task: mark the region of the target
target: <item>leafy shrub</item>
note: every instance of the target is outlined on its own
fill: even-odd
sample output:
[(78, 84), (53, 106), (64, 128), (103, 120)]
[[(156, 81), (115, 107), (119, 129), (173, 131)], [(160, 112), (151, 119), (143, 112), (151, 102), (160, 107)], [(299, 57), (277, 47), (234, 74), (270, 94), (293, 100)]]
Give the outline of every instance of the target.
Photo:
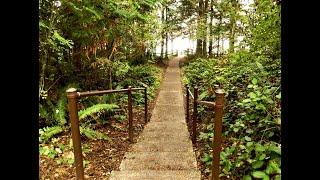
[[(220, 59), (202, 59), (204, 58), (191, 59), (184, 64), (183, 71), (183, 82), (191, 87), (196, 86), (200, 87), (199, 92), (199, 98), (206, 100), (214, 100), (213, 88), (215, 84), (220, 84), (226, 92), (226, 101), (225, 114), (223, 118), (223, 135), (227, 138), (226, 146), (221, 153), (221, 160), (223, 165), (222, 176), (230, 176), (247, 179), (252, 178), (275, 178), (281, 176), (281, 154), (273, 151), (280, 148), (281, 110), (280, 71), (280, 67), (277, 60), (271, 61), (269, 58), (262, 55), (258, 57), (253, 55), (245, 50), (229, 55), (229, 59), (223, 61)], [(202, 123), (198, 139), (205, 143), (201, 157), (203, 162), (209, 168), (211, 164), (212, 158), (210, 153), (212, 145), (213, 131), (211, 124), (212, 115), (208, 112), (199, 110), (199, 117)], [(259, 151), (259, 148), (253, 148), (251, 147), (263, 147), (264, 151)], [(210, 173), (208, 168), (206, 172)]]
[[(118, 87), (127, 88), (128, 86), (141, 87), (147, 87), (148, 89), (147, 96), (148, 94), (148, 99), (153, 98), (154, 96), (155, 91), (160, 87), (160, 83), (162, 76), (162, 70), (159, 68), (155, 66), (147, 64), (142, 65), (132, 66), (131, 66), (126, 77), (123, 81), (119, 82), (118, 83)], [(144, 103), (144, 96), (143, 91), (138, 91), (134, 93), (133, 94), (134, 102), (139, 105), (140, 105)]]

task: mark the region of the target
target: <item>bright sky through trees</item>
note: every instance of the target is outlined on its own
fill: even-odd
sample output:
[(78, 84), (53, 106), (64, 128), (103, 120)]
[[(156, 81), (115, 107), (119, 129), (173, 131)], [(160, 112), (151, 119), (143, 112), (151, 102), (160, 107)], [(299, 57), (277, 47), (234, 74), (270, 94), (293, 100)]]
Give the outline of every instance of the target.
[[(179, 36), (175, 38), (174, 37), (173, 41), (169, 40), (168, 45), (168, 50), (169, 52), (173, 51), (174, 52), (178, 51), (180, 55), (181, 54), (184, 54), (184, 50), (185, 51), (188, 49), (192, 49), (194, 52), (196, 49), (196, 40), (192, 40), (188, 38), (181, 36)], [(251, 0), (240, 0), (240, 3), (243, 4), (243, 9), (249, 9), (251, 4), (255, 1)], [(228, 50), (229, 46), (229, 41), (226, 37), (226, 39), (223, 39), (223, 46), (225, 51)], [(159, 41), (156, 48), (156, 52), (157, 54), (161, 52), (161, 48), (160, 41)], [(240, 37), (236, 38), (238, 39), (238, 42), (242, 40), (244, 38), (240, 36)], [(161, 17), (159, 13), (159, 18)], [(161, 13), (161, 11), (158, 12)]]

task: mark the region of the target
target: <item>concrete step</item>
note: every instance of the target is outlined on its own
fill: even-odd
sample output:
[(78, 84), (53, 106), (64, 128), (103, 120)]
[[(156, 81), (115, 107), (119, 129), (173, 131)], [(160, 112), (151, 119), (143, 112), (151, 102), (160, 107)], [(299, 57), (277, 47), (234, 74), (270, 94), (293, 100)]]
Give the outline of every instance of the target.
[(165, 77), (180, 77), (180, 72), (179, 71), (171, 70), (172, 71), (167, 71), (165, 75)]
[(120, 166), (120, 170), (122, 171), (131, 170), (147, 170), (145, 169), (152, 170), (193, 170), (197, 169), (197, 163), (196, 163), (194, 154), (190, 152), (129, 152), (125, 154), (125, 155)]
[(148, 134), (147, 132), (141, 134), (138, 139), (138, 142), (147, 141), (160, 141), (158, 142), (166, 141), (173, 142), (171, 141), (180, 142), (188, 142), (189, 140), (188, 134), (186, 133), (182, 133), (178, 132), (174, 133), (169, 133), (171, 134), (164, 132), (163, 133), (151, 134), (152, 133)]
[(144, 129), (144, 132), (141, 134), (145, 136), (148, 135), (152, 135), (150, 134), (155, 133), (160, 134), (157, 136), (165, 136), (169, 138), (171, 138), (175, 136), (175, 134), (179, 134), (179, 136), (187, 137), (187, 134), (189, 134), (187, 127), (162, 127), (158, 128), (152, 128)]
[(177, 90), (176, 92), (170, 91), (160, 91), (158, 98), (156, 102), (158, 105), (158, 103), (161, 104), (177, 105), (179, 106), (183, 105), (183, 97), (181, 91), (180, 94)]
[[(184, 110), (182, 106), (178, 106), (162, 105), (159, 104), (154, 108), (152, 118), (151, 116), (151, 121), (185, 121), (185, 115)], [(175, 112), (173, 113), (167, 113), (169, 112)]]
[(169, 77), (164, 77), (164, 81), (169, 82), (180, 82), (181, 78), (179, 77), (167, 76)]
[(201, 176), (200, 172), (196, 170), (187, 170), (173, 171), (163, 170), (159, 171), (153, 170), (143, 170), (141, 171), (114, 171), (111, 173), (110, 180), (200, 180)]
[(184, 131), (188, 131), (186, 123), (181, 121), (162, 121), (160, 122), (151, 122), (145, 126), (144, 131), (152, 131), (158, 133), (160, 133), (168, 131), (168, 132), (177, 131), (181, 132)]
[(184, 139), (177, 137), (173, 137), (169, 139), (167, 139), (161, 138), (163, 139), (148, 138), (142, 139), (137, 143), (133, 145), (131, 151), (134, 152), (188, 152), (193, 153), (192, 144), (188, 139)]
[(181, 92), (181, 84), (175, 84), (171, 83), (171, 84), (168, 83), (164, 85), (159, 89), (162, 91), (176, 91)]
[(190, 136), (188, 131), (175, 131), (175, 130), (167, 132), (156, 133), (153, 131), (149, 131), (151, 130), (147, 131), (142, 132), (142, 133), (139, 138), (144, 139), (175, 139), (180, 140), (185, 139), (189, 139), (189, 135)]

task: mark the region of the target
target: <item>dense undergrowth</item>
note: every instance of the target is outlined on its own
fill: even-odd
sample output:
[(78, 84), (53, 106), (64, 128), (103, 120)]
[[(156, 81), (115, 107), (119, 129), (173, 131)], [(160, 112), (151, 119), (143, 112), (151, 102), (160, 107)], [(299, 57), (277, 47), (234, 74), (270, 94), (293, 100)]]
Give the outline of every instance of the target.
[[(199, 98), (205, 100), (214, 101), (214, 85), (218, 84), (226, 91), (226, 99), (225, 114), (223, 118), (223, 149), (220, 156), (222, 168), (221, 176), (230, 179), (281, 179), (281, 89), (280, 38), (280, 7), (275, 5), (268, 1), (260, 1), (264, 3), (258, 4), (256, 25), (248, 28), (250, 36), (246, 36), (244, 42), (247, 48), (239, 48), (235, 51), (224, 56), (220, 56), (208, 58), (194, 55), (189, 56), (183, 67), (184, 76), (183, 83), (192, 87), (199, 86)], [(201, 163), (203, 166), (202, 172), (206, 177), (210, 176), (212, 159), (213, 117), (211, 111), (202, 106), (199, 107), (200, 131), (198, 138), (200, 146)]]
[[(80, 132), (83, 138), (95, 140), (96, 139), (102, 139), (110, 142), (111, 140), (108, 136), (100, 132), (98, 128), (105, 125), (110, 127), (109, 120), (114, 119), (120, 123), (126, 123), (127, 119), (127, 95), (122, 93), (108, 95), (83, 98), (78, 103), (79, 110)], [(70, 132), (70, 127), (68, 121), (68, 116), (66, 94), (62, 93), (58, 100), (55, 102), (49, 98), (43, 99), (40, 105), (40, 120), (42, 121), (43, 127), (39, 129), (40, 154), (51, 158), (55, 158), (58, 164), (63, 162), (72, 164), (73, 159), (72, 155), (66, 159), (64, 151), (71, 151), (73, 146), (59, 143), (59, 134), (67, 133)], [(155, 65), (148, 64), (140, 65), (134, 65), (124, 64), (128, 67), (126, 72), (123, 67), (120, 72), (116, 71), (117, 77), (114, 78), (114, 83), (117, 89), (127, 88), (130, 85), (134, 87), (148, 87), (148, 98), (150, 102), (155, 96), (155, 92), (159, 87), (162, 76), (162, 72), (161, 68)], [(133, 93), (134, 105), (136, 108), (143, 107), (144, 99), (143, 92), (136, 91), (138, 92)], [(77, 87), (79, 91), (86, 91), (81, 84), (72, 84), (66, 87)], [(126, 79), (121, 79), (124, 75), (125, 73)], [(67, 88), (62, 88), (61, 92)]]
[[(267, 72), (262, 64), (253, 61), (245, 63), (239, 64), (239, 60), (229, 61), (220, 64), (221, 60), (213, 59), (199, 59), (192, 60), (184, 69), (184, 82), (192, 87), (198, 86), (200, 91), (199, 98), (203, 100), (214, 100), (213, 85), (220, 84), (226, 92), (226, 100), (225, 115), (223, 119), (223, 133), (225, 141), (225, 145), (221, 155), (221, 162), (223, 166), (222, 176), (241, 177), (244, 175), (261, 176), (266, 176), (267, 174), (271, 177), (281, 173), (280, 164), (281, 166), (281, 144), (280, 131), (281, 125), (280, 112), (281, 108), (280, 103), (281, 94), (280, 87), (279, 69), (275, 70), (274, 74)], [(205, 148), (202, 155), (202, 159), (207, 166), (208, 173), (212, 159), (209, 152), (212, 148), (213, 128), (212, 124), (213, 118), (203, 107), (199, 107), (199, 111), (202, 131), (197, 139), (206, 143)]]
[[(156, 96), (155, 92), (159, 87), (165, 61), (164, 55), (158, 58), (153, 55), (159, 31), (154, 32), (153, 28), (160, 28), (161, 24), (157, 20), (157, 10), (162, 3), (154, 0), (132, 1), (113, 0), (109, 1), (92, 1), (39, 0), (39, 143), (40, 161), (42, 166), (40, 171), (46, 177), (50, 177), (57, 173), (58, 177), (66, 179), (71, 178), (72, 170), (68, 169), (65, 176), (61, 176), (56, 172), (65, 165), (72, 165), (74, 161), (66, 93), (67, 89), (72, 87), (80, 91), (116, 89), (124, 89), (129, 86), (136, 87), (147, 87), (149, 103)], [(116, 157), (108, 157), (111, 165), (107, 169), (108, 171), (117, 165), (112, 160), (121, 158), (123, 154), (121, 148), (125, 150), (128, 145), (126, 137), (127, 127), (127, 95), (122, 93), (81, 98), (78, 103), (81, 139), (83, 143), (84, 162), (86, 166), (90, 163), (85, 155), (89, 155), (92, 161), (98, 159), (100, 153), (91, 153), (95, 147), (89, 147), (96, 143), (102, 146), (114, 149), (120, 153), (106, 152), (101, 154), (105, 156), (113, 155)], [(143, 91), (133, 92), (134, 107), (135, 113), (143, 118), (139, 113), (143, 107), (144, 100)], [(107, 170), (99, 169), (96, 161), (92, 169), (98, 168), (95, 176), (103, 176), (99, 173)], [(141, 129), (139, 119), (133, 119), (140, 125), (136, 129)], [(119, 141), (113, 143), (113, 138)]]

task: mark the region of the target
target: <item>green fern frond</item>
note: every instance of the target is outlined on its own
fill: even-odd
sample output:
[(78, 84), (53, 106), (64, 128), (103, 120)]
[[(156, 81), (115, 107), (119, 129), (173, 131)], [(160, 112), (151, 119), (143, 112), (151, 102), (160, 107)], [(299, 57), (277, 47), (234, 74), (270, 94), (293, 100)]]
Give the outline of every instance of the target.
[(114, 109), (119, 108), (119, 106), (114, 104), (97, 104), (95, 105), (94, 105), (90, 107), (83, 110), (79, 111), (78, 116), (79, 114), (79, 119), (81, 120), (91, 116), (91, 117), (97, 113), (99, 112), (106, 111), (112, 111)]
[(66, 47), (72, 48), (73, 44), (72, 40), (68, 40), (63, 37), (62, 37), (55, 29), (52, 37), (53, 39), (58, 41), (61, 45), (68, 46)]
[(90, 139), (94, 140), (99, 139), (106, 140), (110, 142), (112, 142), (112, 140), (105, 134), (91, 128), (92, 127), (86, 126), (80, 126), (80, 134), (85, 136)]
[(39, 129), (39, 141), (40, 143), (44, 143), (50, 140), (51, 138), (60, 133), (64, 131), (63, 130), (62, 127), (58, 126), (55, 126), (51, 127), (46, 127), (42, 129)]
[(80, 127), (80, 134), (85, 136), (90, 139), (96, 139), (96, 132), (94, 130), (87, 126), (83, 127)]
[(94, 10), (88, 7), (84, 7), (84, 10), (88, 10), (86, 11), (90, 12), (95, 15), (95, 17), (99, 20), (103, 19), (102, 18), (100, 14)]
[(60, 98), (57, 104), (57, 108), (54, 113), (54, 116), (56, 120), (57, 120), (59, 125), (61, 125), (61, 126), (66, 124), (66, 117), (65, 119), (66, 114), (67, 100), (65, 96), (61, 97), (63, 98)]

